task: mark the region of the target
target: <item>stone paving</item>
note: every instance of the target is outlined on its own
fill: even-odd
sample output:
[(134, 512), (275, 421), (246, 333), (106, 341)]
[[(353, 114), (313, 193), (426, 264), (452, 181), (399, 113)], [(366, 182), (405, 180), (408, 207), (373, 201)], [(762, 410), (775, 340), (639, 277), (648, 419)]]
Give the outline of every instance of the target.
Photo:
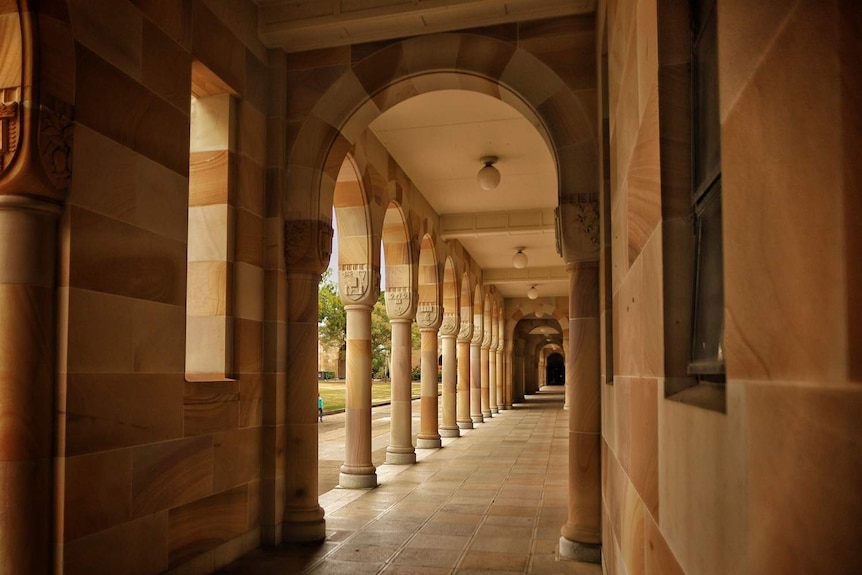
[[(334, 488), (344, 441), (343, 414), (327, 416), (320, 429), (321, 489), (320, 501), (326, 512), (327, 538), (321, 545), (291, 546), (276, 550), (258, 550), (217, 572), (224, 575), (348, 574), (353, 575), (544, 575), (548, 574), (601, 575), (600, 566), (557, 560), (555, 553), (561, 527), (566, 519), (568, 413), (562, 409), (562, 387), (544, 389), (513, 409), (504, 411), (472, 430), (463, 430), (460, 438), (444, 439), (442, 449), (417, 450), (418, 463), (404, 466), (383, 464), (388, 436), (388, 406), (373, 409), (373, 459), (378, 468), (378, 488), (357, 490)], [(418, 430), (418, 400), (414, 404), (414, 435)]]

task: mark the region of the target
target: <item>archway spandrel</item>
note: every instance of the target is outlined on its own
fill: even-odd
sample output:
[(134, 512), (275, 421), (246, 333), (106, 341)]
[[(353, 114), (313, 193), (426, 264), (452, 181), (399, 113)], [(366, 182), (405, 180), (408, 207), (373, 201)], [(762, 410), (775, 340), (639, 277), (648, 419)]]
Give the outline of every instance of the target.
[(487, 38), (475, 35), (464, 34), (460, 39), (458, 55), (455, 67), (459, 69), (467, 69), (489, 78), (500, 79), (516, 51), (516, 47), (510, 44), (502, 42), (488, 42)]

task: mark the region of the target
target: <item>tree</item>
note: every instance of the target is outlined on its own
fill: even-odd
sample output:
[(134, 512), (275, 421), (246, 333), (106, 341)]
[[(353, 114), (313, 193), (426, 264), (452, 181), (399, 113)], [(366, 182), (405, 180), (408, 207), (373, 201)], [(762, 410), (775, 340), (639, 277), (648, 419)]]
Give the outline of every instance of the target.
[(346, 351), (346, 311), (339, 295), (337, 285), (332, 277), (332, 269), (327, 269), (322, 276), (319, 286), (319, 305), (318, 320), (319, 340), (326, 349), (337, 349), (339, 353), (339, 358), (343, 358)]
[(387, 372), (388, 366), (388, 358), (391, 357), (391, 326), (385, 306), (385, 295), (382, 290), (372, 310), (371, 317), (371, 332), (372, 370), (377, 377), (384, 377)]

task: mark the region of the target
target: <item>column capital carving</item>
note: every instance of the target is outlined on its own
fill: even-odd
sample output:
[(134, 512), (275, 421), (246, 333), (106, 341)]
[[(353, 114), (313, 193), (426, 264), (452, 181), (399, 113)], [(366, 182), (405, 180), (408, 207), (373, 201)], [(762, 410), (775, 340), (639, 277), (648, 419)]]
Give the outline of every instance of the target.
[(471, 320), (468, 316), (468, 318), (461, 318), (460, 323), (460, 328), (457, 337), (458, 342), (463, 343), (469, 343), (471, 340), (473, 329), (473, 325)]
[(328, 265), (330, 260), (333, 230), (329, 223), (315, 219), (286, 219), (284, 223), (284, 249), (286, 269), (290, 271), (305, 271), (322, 274)]
[(358, 304), (373, 306), (377, 301), (379, 294), (379, 270), (367, 264), (349, 264), (339, 268), (339, 291), (342, 301), (345, 305)]
[(419, 303), (416, 315), (416, 320), (420, 329), (437, 329), (441, 323), (441, 306), (431, 303)]
[[(39, 29), (34, 23), (36, 19), (25, 2), (24, 8), (13, 9), (6, 21), (6, 28), (0, 39), (0, 50), (3, 54), (4, 64), (0, 73), (0, 166), (0, 195), (24, 195), (60, 203), (65, 199), (71, 179), (74, 106), (52, 95), (40, 100), (38, 85), (40, 74), (36, 66), (38, 62)], [(56, 47), (72, 49), (71, 41), (64, 47), (62, 39)]]
[(557, 250), (566, 263), (598, 259), (600, 243), (600, 218), (598, 200), (591, 194), (580, 194), (571, 201), (561, 204), (555, 209)]
[(470, 342), (471, 346), (481, 346), (483, 339), (483, 332), (481, 328), (474, 323), (472, 330), (472, 336)]
[(459, 330), (459, 318), (457, 313), (451, 312), (443, 313), (443, 318), (440, 327), (440, 336), (454, 336), (458, 334)]
[(384, 294), (385, 303), (387, 314), (391, 319), (412, 319), (415, 314), (415, 306), (418, 295), (408, 287), (394, 287), (386, 290)]

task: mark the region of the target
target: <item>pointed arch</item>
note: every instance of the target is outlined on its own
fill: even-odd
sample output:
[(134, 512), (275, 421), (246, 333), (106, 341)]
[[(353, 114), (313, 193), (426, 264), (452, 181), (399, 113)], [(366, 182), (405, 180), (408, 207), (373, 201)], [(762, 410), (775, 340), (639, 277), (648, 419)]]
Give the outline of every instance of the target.
[(441, 308), (441, 295), (440, 268), (435, 244), (430, 234), (426, 233), (422, 238), (419, 253), (418, 278), (418, 304), (420, 312), (426, 312), (433, 313), (437, 322), (442, 317)]

